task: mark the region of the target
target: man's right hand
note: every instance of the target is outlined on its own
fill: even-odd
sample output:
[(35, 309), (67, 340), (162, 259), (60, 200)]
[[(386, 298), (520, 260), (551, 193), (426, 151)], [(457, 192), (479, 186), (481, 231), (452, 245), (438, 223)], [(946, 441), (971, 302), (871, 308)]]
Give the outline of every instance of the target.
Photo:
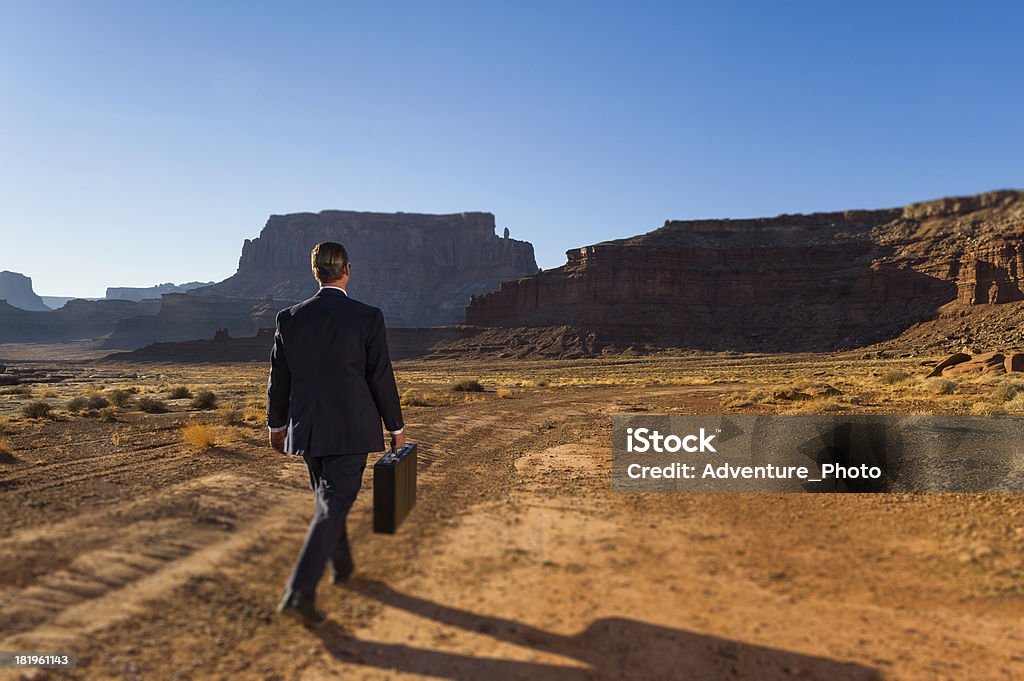
[(406, 444), (406, 437), (404, 431), (397, 434), (392, 434), (392, 446), (393, 450), (397, 452), (399, 450)]
[(282, 430), (277, 432), (269, 432), (269, 441), (272, 448), (279, 453), (285, 453), (285, 448), (286, 432)]

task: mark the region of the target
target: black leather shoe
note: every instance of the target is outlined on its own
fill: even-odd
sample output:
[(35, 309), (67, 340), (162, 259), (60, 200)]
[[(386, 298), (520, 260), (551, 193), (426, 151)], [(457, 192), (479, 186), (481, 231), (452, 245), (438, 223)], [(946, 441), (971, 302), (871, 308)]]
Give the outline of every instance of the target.
[(342, 585), (348, 582), (354, 572), (355, 566), (350, 552), (347, 548), (337, 550), (330, 564), (333, 585)]
[(326, 614), (314, 606), (314, 599), (296, 592), (285, 595), (278, 607), (279, 614), (293, 619), (310, 628), (316, 628), (326, 623)]

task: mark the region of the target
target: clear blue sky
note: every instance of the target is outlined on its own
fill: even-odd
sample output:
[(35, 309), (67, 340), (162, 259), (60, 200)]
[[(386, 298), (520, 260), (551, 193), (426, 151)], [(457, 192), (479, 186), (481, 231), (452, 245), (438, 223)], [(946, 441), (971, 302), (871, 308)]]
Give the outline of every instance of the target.
[(0, 268), (28, 273), (43, 294), (100, 296), (107, 286), (222, 279), (234, 272), (243, 239), (256, 236), (269, 214), (328, 209), (423, 212), (492, 211), (514, 237), (531, 240), (542, 268), (563, 264), (565, 249), (649, 231), (669, 218), (736, 217), (904, 204), (910, 201), (1024, 185), (1024, 5), (1011, 2), (465, 2), (254, 3), (250, 2), (25, 2), (0, 6)]

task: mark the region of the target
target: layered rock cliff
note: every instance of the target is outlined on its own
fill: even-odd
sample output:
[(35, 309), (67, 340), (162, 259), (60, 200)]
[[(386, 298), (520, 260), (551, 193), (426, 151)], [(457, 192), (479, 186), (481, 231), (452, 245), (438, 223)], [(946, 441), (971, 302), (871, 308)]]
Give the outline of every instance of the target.
[(9, 305), (22, 310), (33, 311), (45, 311), (50, 309), (33, 290), (31, 278), (19, 273), (7, 271), (0, 271), (0, 301), (6, 300)]
[(497, 289), (501, 282), (537, 272), (532, 244), (496, 235), (494, 216), (489, 213), (465, 213), (445, 215), (402, 213), (389, 214), (342, 211), (271, 216), (258, 238), (245, 241), (237, 273), (219, 284), (191, 292), (195, 295), (214, 295), (249, 299), (302, 300), (317, 291), (310, 269), (310, 250), (320, 241), (336, 241), (345, 245), (353, 264), (349, 293), (355, 298), (382, 309), (390, 326), (431, 326), (461, 322), (469, 297)]
[(685, 347), (754, 350), (821, 350), (864, 345), (896, 336), (915, 323), (934, 318), (945, 305), (997, 304), (1024, 299), (1024, 192), (1002, 191), (916, 204), (899, 209), (778, 216), (764, 219), (671, 221), (652, 233), (568, 251), (565, 266), (502, 285), (499, 291), (474, 298), (466, 311), (467, 324), (498, 327), (570, 325), (596, 331), (604, 343), (619, 346)]

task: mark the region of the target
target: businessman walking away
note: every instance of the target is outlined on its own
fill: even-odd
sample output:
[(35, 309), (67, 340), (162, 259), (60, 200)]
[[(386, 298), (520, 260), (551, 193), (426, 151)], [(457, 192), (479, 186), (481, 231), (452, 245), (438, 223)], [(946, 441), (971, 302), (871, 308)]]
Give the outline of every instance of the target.
[(340, 243), (326, 242), (318, 244), (311, 253), (313, 275), (321, 286), (317, 295), (278, 314), (268, 387), (268, 422), (271, 447), (280, 452), (302, 456), (307, 466), (316, 509), (278, 611), (310, 627), (322, 624), (327, 616), (315, 607), (316, 586), (329, 562), (334, 584), (344, 583), (355, 570), (346, 530), (346, 517), (359, 492), (368, 454), (384, 450), (382, 420), (396, 450), (405, 444), (400, 403), (388, 350), (382, 311), (349, 298), (345, 290), (351, 271), (347, 252)]

